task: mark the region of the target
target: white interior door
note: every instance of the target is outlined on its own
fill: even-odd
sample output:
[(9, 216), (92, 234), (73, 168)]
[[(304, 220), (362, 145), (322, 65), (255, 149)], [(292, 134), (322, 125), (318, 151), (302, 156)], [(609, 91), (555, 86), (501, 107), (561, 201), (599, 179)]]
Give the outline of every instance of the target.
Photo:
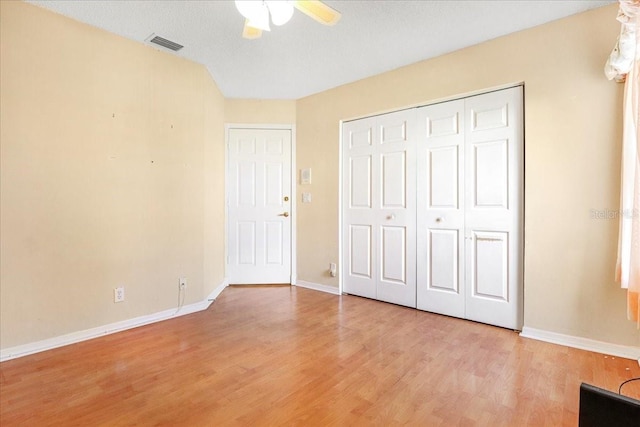
[(227, 275), (231, 284), (250, 284), (291, 283), (291, 130), (275, 129), (239, 129), (231, 128), (228, 135), (227, 205), (228, 243), (227, 252), (228, 256)]
[(522, 283), (523, 247), (523, 182), (524, 160), (522, 87), (509, 89), (472, 97), (465, 100), (466, 173), (465, 186), (466, 283), (466, 318), (512, 329), (522, 328), (523, 287)]
[(343, 263), (344, 268), (343, 279), (344, 292), (412, 307), (416, 305), (415, 239), (415, 143), (414, 124), (415, 110), (407, 110), (345, 123), (343, 127)]
[(461, 318), (465, 317), (464, 246), (465, 203), (464, 196), (465, 139), (464, 134), (464, 99), (419, 108), (417, 112), (418, 134), (417, 159), (417, 257), (417, 308)]

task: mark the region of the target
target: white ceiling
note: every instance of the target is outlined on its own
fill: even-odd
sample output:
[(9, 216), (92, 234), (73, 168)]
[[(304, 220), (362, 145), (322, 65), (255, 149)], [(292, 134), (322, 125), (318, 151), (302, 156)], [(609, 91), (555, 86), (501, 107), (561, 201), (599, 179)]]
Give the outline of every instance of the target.
[(176, 54), (206, 66), (226, 98), (296, 99), (334, 87), (547, 22), (615, 2), (590, 0), (572, 1), (559, 0), (447, 1), (416, 0), (412, 1), (391, 0), (383, 1), (324, 1), (342, 13), (342, 19), (334, 27), (322, 26), (297, 10), (291, 21), (282, 27), (273, 27), (258, 40), (246, 40), (241, 37), (244, 20), (230, 0), (207, 1), (91, 0), (59, 1), (29, 0), (29, 2), (133, 40), (144, 42), (152, 33), (186, 46)]

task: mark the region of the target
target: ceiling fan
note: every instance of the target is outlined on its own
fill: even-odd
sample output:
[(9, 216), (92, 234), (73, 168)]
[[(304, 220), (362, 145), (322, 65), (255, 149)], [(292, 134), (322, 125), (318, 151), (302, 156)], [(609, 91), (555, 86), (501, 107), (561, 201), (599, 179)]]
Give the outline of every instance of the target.
[(247, 39), (255, 39), (261, 37), (263, 31), (270, 31), (270, 22), (277, 26), (283, 25), (290, 20), (294, 12), (294, 8), (298, 10), (317, 21), (325, 25), (335, 25), (341, 17), (341, 13), (332, 8), (321, 1), (317, 0), (235, 0), (236, 7), (240, 13), (245, 19), (243, 37)]

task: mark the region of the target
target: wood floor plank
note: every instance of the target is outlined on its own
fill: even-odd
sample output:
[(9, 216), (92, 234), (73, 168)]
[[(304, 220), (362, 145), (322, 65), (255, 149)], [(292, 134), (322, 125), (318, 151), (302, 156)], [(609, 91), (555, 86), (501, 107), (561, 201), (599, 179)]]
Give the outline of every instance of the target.
[[(0, 364), (0, 425), (5, 426), (91, 425), (96, 426), (157, 425), (186, 426), (363, 425), (480, 426), (576, 426), (581, 381), (615, 391), (623, 380), (640, 375), (637, 362), (521, 338), (512, 331), (351, 296), (339, 297), (302, 288), (286, 287), (227, 287), (209, 310), (6, 362)], [(640, 399), (640, 383), (626, 384), (624, 393)]]

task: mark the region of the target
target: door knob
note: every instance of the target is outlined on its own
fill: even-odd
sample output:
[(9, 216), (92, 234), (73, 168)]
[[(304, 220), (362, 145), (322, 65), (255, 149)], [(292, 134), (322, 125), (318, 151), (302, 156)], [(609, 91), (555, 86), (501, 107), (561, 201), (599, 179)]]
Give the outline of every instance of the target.
[(443, 221), (443, 218), (439, 217), (435, 219), (436, 223), (437, 221), (438, 223)]
[(289, 213), (288, 212), (284, 212), (284, 213), (278, 215), (278, 216), (282, 216), (287, 217), (289, 216)]
[(395, 214), (391, 214), (386, 217), (388, 221), (389, 220), (394, 220), (395, 218)]

